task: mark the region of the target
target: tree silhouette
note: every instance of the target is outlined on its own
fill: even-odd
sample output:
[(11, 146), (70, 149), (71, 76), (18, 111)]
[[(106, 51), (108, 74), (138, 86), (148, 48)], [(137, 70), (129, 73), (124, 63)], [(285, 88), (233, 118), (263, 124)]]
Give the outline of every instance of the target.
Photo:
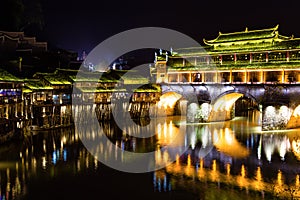
[(20, 0), (4, 0), (1, 2), (0, 11), (0, 28), (3, 30), (12, 31), (18, 31), (22, 24), (22, 18), (24, 11), (24, 5), (22, 1)]
[(44, 26), (44, 22), (42, 5), (41, 4), (39, 0), (24, 0), (24, 12), (23, 17), (24, 15), (22, 26), (20, 29), (22, 31), (28, 29), (37, 29), (41, 30)]
[(42, 29), (44, 25), (42, 6), (39, 0), (3, 0), (1, 1), (0, 12), (0, 30), (11, 31), (21, 31)]

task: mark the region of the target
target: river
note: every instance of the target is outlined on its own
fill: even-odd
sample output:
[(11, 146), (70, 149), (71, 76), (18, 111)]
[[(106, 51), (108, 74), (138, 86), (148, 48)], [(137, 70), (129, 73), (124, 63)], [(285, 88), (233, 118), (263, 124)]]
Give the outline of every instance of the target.
[[(153, 158), (155, 166), (160, 166), (158, 170), (141, 173), (129, 173), (120, 171), (107, 166), (97, 160), (94, 156), (98, 149), (86, 148), (82, 133), (91, 131), (96, 139), (98, 133), (91, 127), (86, 131), (79, 127), (72, 127), (45, 131), (24, 133), (23, 139), (17, 139), (1, 145), (0, 150), (0, 199), (142, 199), (259, 199), (280, 198), (284, 199), (300, 197), (299, 186), (300, 164), (300, 129), (295, 129), (283, 131), (263, 132), (260, 127), (260, 112), (253, 112), (244, 117), (237, 117), (230, 121), (223, 122), (191, 124), (185, 122), (185, 118), (175, 117), (170, 117), (159, 119), (152, 119), (147, 130), (153, 133), (153, 136), (146, 138), (139, 138), (138, 133), (143, 134), (137, 125), (135, 129), (130, 125), (123, 124), (118, 126), (111, 122), (105, 122), (99, 123), (108, 139), (120, 149), (135, 153), (157, 152)], [(168, 151), (162, 149), (173, 143), (176, 137), (185, 150), (180, 155), (175, 153), (173, 161)], [(122, 154), (115, 149), (108, 151), (110, 158), (123, 160)], [(102, 146), (99, 151), (103, 155), (107, 146)], [(147, 127), (147, 122), (143, 126)]]

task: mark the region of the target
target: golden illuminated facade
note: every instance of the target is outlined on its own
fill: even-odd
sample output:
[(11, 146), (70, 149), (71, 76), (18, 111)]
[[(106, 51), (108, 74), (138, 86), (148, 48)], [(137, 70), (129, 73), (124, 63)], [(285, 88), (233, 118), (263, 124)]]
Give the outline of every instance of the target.
[(4, 70), (0, 69), (0, 144), (4, 139), (5, 141), (5, 137), (3, 140), (3, 135), (9, 133), (13, 134), (13, 129), (20, 125), (20, 122), (16, 120), (15, 119), (22, 116), (24, 107), (22, 101), (22, 88), (23, 82), (16, 77)]
[(155, 67), (151, 72), (155, 78), (157, 83), (214, 83), (253, 84), (267, 84), (280, 83), (287, 84), (300, 82), (300, 39), (293, 36), (289, 37), (281, 35), (278, 30), (279, 26), (273, 28), (258, 30), (248, 30), (247, 27), (244, 31), (231, 33), (221, 33), (213, 40), (204, 40), (204, 46), (178, 49), (170, 52), (160, 52), (155, 59)]

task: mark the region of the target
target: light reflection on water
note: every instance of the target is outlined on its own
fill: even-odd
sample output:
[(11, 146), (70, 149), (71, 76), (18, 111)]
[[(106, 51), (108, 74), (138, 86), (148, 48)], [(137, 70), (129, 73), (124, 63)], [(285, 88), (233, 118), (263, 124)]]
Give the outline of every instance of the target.
[[(296, 129), (288, 131), (266, 132), (261, 132), (257, 118), (253, 116), (246, 118), (239, 117), (234, 120), (222, 123), (200, 124), (186, 124), (186, 134), (181, 139), (182, 145), (189, 149), (182, 155), (176, 155), (176, 161), (164, 168), (153, 173), (152, 180), (144, 180), (151, 182), (155, 193), (170, 193), (183, 190), (185, 194), (192, 193), (200, 198), (221, 198), (226, 196), (231, 199), (235, 198), (237, 192), (239, 197), (244, 196), (254, 198), (252, 194), (259, 199), (267, 195), (279, 196), (283, 198), (288, 197), (299, 197), (300, 193), (297, 188), (299, 188), (300, 162), (300, 130)], [(25, 136), (24, 140), (2, 145), (0, 149), (0, 193), (1, 199), (15, 199), (34, 191), (28, 189), (28, 184), (33, 180), (58, 179), (67, 175), (75, 177), (80, 174), (90, 173), (94, 174), (101, 173), (101, 165), (82, 145), (78, 136), (73, 128), (49, 131)], [(124, 150), (135, 152), (147, 152), (157, 150), (154, 158), (156, 163), (163, 164), (171, 160), (168, 151), (160, 151), (161, 147), (168, 146), (179, 131), (180, 124), (185, 124), (176, 117), (171, 117), (164, 121), (159, 121), (150, 131), (156, 132), (154, 136), (149, 138), (136, 138), (130, 136), (130, 131), (138, 131), (126, 126), (126, 131), (122, 132), (118, 127), (111, 123), (102, 123), (105, 133), (116, 146)], [(112, 149), (111, 154), (117, 159), (123, 156)], [(99, 144), (97, 151), (103, 151), (107, 144)], [(96, 138), (98, 132), (92, 131), (89, 136), (91, 139)]]

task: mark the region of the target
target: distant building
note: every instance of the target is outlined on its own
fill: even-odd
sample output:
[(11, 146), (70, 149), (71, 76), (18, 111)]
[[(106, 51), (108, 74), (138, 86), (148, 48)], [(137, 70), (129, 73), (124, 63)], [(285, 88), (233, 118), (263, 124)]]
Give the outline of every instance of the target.
[(17, 52), (21, 55), (30, 53), (43, 52), (47, 51), (47, 42), (38, 42), (35, 37), (29, 37), (25, 36), (24, 32), (14, 32), (0, 31), (0, 52), (4, 52), (11, 53)]

